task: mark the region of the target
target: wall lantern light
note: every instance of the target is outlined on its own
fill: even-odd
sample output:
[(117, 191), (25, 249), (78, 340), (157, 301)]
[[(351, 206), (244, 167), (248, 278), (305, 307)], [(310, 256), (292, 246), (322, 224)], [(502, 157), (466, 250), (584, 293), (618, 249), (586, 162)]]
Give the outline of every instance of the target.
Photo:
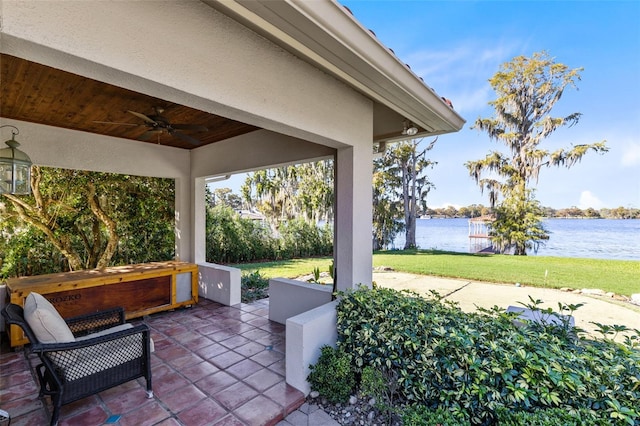
[(31, 167), (32, 163), (28, 155), (19, 149), (20, 144), (15, 140), (15, 136), (19, 134), (18, 128), (11, 125), (2, 125), (0, 128), (9, 127), (13, 128), (11, 140), (4, 141), (8, 148), (0, 149), (0, 194), (7, 193), (11, 194), (26, 195), (31, 193), (30, 179), (31, 175)]
[(404, 123), (404, 127), (402, 133), (402, 135), (413, 136), (417, 134), (418, 133), (418, 129), (414, 124), (407, 120), (405, 120)]

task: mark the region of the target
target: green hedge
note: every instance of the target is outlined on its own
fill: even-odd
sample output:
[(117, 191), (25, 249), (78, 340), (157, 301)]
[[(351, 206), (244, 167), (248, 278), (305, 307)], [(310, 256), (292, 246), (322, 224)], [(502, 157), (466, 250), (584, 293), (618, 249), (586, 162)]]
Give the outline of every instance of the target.
[(330, 226), (320, 228), (301, 219), (295, 219), (281, 224), (276, 238), (268, 225), (262, 222), (241, 218), (231, 207), (220, 205), (208, 210), (206, 228), (206, 258), (208, 262), (225, 264), (230, 263), (241, 263), (329, 255), (333, 250), (333, 232)]
[[(497, 424), (501, 426), (607, 426), (612, 425), (610, 421), (597, 418), (591, 411), (583, 409), (573, 411), (556, 408), (538, 410), (531, 412), (502, 410), (497, 413)], [(414, 406), (405, 410), (402, 416), (402, 422), (404, 426), (460, 426), (469, 425), (469, 421), (459, 421), (450, 411), (440, 408), (434, 410), (421, 406)]]
[(338, 323), (339, 347), (352, 356), (354, 367), (360, 370), (367, 366), (393, 370), (398, 383), (399, 398), (406, 403), (445, 409), (457, 420), (474, 424), (492, 424), (502, 410), (521, 412), (557, 408), (570, 411), (584, 408), (599, 418), (630, 425), (639, 424), (640, 376), (640, 350), (631, 339), (625, 345), (606, 340), (587, 340), (553, 326), (526, 325), (521, 327), (513, 326), (513, 316), (496, 309), (479, 313), (465, 313), (455, 306), (409, 293), (385, 289), (364, 290), (343, 294), (338, 307)]

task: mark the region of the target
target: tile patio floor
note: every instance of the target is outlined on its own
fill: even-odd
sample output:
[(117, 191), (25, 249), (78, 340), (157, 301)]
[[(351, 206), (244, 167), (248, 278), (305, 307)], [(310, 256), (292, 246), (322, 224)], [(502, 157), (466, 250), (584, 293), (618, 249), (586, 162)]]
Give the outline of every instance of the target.
[[(232, 307), (228, 307), (201, 298), (198, 304), (192, 308), (155, 314), (147, 318), (156, 349), (152, 356), (152, 379), (154, 399), (146, 399), (144, 379), (133, 381), (65, 406), (61, 410), (60, 425), (78, 425), (85, 426), (110, 424), (143, 426), (148, 425), (184, 425), (188, 426), (211, 425), (274, 425), (304, 403), (304, 395), (285, 383), (285, 326), (268, 321), (268, 299)], [(52, 406), (47, 397), (45, 405), (38, 397), (38, 387), (29, 364), (35, 365), (38, 357), (25, 358), (24, 352), (10, 352), (4, 338), (0, 355), (0, 409), (8, 411), (12, 419), (11, 425), (48, 425)]]

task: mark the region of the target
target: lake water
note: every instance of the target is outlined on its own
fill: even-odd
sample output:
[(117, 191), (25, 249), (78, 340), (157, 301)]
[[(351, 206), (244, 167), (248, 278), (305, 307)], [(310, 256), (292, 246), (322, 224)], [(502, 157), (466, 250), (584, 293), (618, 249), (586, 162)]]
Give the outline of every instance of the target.
[[(640, 220), (636, 219), (626, 220), (604, 219), (545, 219), (544, 223), (546, 228), (550, 231), (550, 238), (545, 243), (539, 247), (537, 254), (532, 251), (528, 255), (631, 260), (640, 260)], [(468, 219), (417, 219), (416, 242), (421, 249), (432, 249), (461, 252), (469, 252), (470, 248)], [(394, 246), (399, 249), (403, 248), (405, 239), (403, 233), (396, 238)]]

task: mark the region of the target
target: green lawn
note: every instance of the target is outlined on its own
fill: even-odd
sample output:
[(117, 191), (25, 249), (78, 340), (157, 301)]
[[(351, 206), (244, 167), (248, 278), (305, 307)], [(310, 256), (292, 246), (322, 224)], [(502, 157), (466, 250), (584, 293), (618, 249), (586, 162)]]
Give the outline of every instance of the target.
[[(461, 278), (481, 281), (507, 283), (519, 283), (541, 287), (560, 288), (564, 287), (577, 288), (596, 288), (628, 296), (634, 293), (640, 293), (640, 261), (631, 261), (530, 256), (484, 255), (426, 250), (408, 250), (406, 251), (383, 251), (375, 253), (373, 259), (374, 267), (387, 266), (397, 271), (426, 275)], [(234, 265), (247, 272), (258, 270), (265, 277), (282, 277), (291, 278), (311, 273), (316, 266), (322, 271), (328, 271), (332, 258), (310, 258), (275, 262)]]

